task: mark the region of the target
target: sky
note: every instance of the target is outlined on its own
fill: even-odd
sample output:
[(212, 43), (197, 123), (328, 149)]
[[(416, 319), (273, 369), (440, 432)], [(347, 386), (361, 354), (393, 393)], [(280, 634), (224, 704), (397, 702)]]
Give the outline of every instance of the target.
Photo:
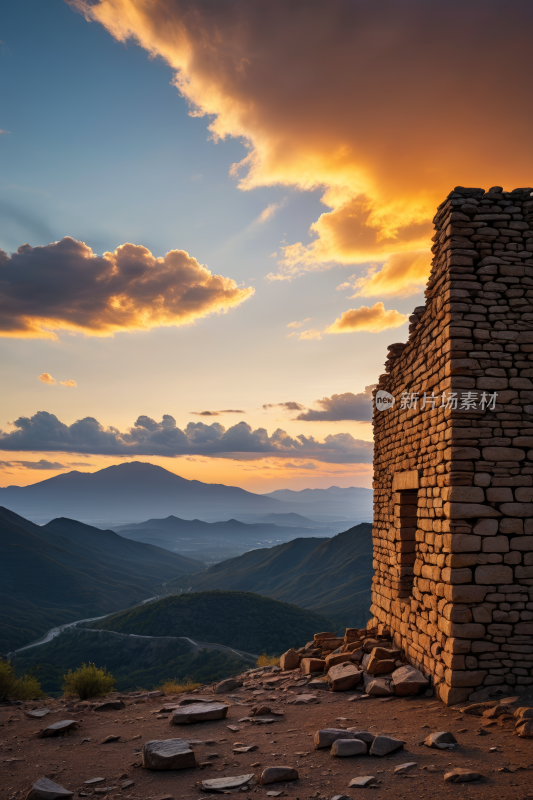
[(218, 0), (20, 0), (4, 4), (0, 17), (0, 357), (3, 390), (0, 397), (0, 485), (26, 485), (72, 469), (93, 470), (134, 458), (153, 462), (189, 479), (237, 485), (258, 493), (283, 488), (372, 485), (371, 387), (382, 372), (388, 344), (407, 339), (409, 313), (424, 302), (435, 208), (456, 185), (513, 188), (532, 184), (531, 36), (533, 7), (523, 0), (346, 1)]

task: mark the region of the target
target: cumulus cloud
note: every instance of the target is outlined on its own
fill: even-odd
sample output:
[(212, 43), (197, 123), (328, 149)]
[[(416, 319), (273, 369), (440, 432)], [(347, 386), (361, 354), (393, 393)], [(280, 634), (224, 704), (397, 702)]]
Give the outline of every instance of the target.
[(223, 312), (238, 305), (253, 294), (253, 288), (239, 287), (232, 279), (214, 274), (183, 250), (171, 250), (162, 258), (157, 258), (145, 247), (127, 243), (98, 257), (86, 244), (66, 236), (61, 241), (34, 248), (26, 243), (10, 256), (0, 249), (0, 337), (58, 338), (53, 331), (66, 329), (96, 336), (109, 336), (118, 331), (145, 330), (160, 326), (177, 326), (190, 323), (213, 312)]
[[(207, 116), (213, 138), (236, 137), (247, 145), (248, 155), (232, 169), (242, 190), (278, 185), (321, 191), (325, 212), (311, 225), (311, 241), (286, 245), (277, 277), (287, 278), (332, 264), (386, 261), (393, 254), (415, 252), (428, 248), (434, 208), (457, 182), (469, 186), (520, 186), (533, 169), (533, 151), (530, 145), (533, 106), (523, 101), (530, 91), (530, 35), (533, 19), (533, 4), (527, 0), (482, 0), (435, 2), (416, 0), (370, 2), (337, 0), (288, 3), (283, 0), (149, 0), (69, 0), (70, 4), (103, 25), (118, 41), (135, 40), (152, 56), (161, 56), (174, 70), (174, 83), (189, 103), (192, 116)], [(475, 158), (457, 129), (475, 136)], [(494, 108), (506, 109), (504, 114), (494, 116)]]
[[(67, 466), (57, 462), (52, 462), (41, 458), (38, 462), (26, 461), (0, 461), (0, 466), (5, 467), (12, 467), (37, 470), (48, 470), (67, 469)], [(93, 466), (89, 464), (83, 464), (83, 466)]]
[(143, 415), (138, 418), (133, 426), (123, 433), (114, 427), (104, 427), (95, 418), (87, 417), (68, 425), (61, 422), (55, 415), (42, 411), (30, 417), (20, 417), (12, 423), (14, 430), (8, 432), (0, 431), (0, 450), (80, 453), (119, 456), (143, 455), (172, 457), (186, 455), (195, 455), (243, 460), (258, 460), (269, 456), (312, 459), (328, 463), (372, 463), (372, 442), (354, 439), (348, 432), (326, 436), (322, 442), (311, 436), (299, 435), (294, 438), (279, 428), (270, 435), (264, 427), (254, 430), (244, 421), (227, 428), (218, 423), (191, 422), (182, 430), (176, 426), (175, 418), (165, 414), (160, 422)]
[(38, 380), (43, 383), (51, 385), (53, 385), (57, 383), (56, 379), (52, 377), (49, 373), (45, 372), (38, 376)]
[(287, 325), (288, 328), (299, 328), (303, 327), (305, 323), (311, 319), (312, 318), (307, 318), (302, 321), (296, 321), (292, 322)]
[(76, 388), (77, 384), (75, 380), (69, 379), (68, 380), (60, 381), (60, 385), (67, 387)]
[(365, 386), (364, 392), (356, 394), (349, 392), (341, 394), (334, 394), (330, 397), (325, 397), (316, 401), (319, 409), (310, 409), (298, 415), (295, 419), (306, 421), (345, 421), (350, 420), (368, 422), (372, 420), (372, 392), (376, 385)]
[(394, 309), (385, 310), (383, 302), (378, 302), (371, 307), (363, 306), (357, 309), (351, 309), (341, 314), (341, 317), (336, 319), (335, 322), (326, 329), (325, 333), (344, 333), (358, 331), (378, 332), (391, 328), (395, 328), (400, 326), (408, 320), (408, 316), (402, 314)]

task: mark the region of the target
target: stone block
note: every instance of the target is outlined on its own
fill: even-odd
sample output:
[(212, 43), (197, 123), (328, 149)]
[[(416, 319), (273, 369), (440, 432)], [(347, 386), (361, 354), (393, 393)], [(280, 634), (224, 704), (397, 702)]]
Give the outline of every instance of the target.
[(202, 721), (207, 721), (220, 719), (224, 719), (227, 715), (229, 706), (222, 703), (195, 703), (178, 708), (173, 712), (170, 720), (172, 724), (181, 725)]
[(326, 728), (328, 729), (321, 729), (316, 732), (314, 736), (314, 745), (315, 749), (320, 749), (330, 747), (338, 739), (356, 739), (355, 735), (344, 729)]
[(519, 448), (499, 447), (489, 446), (482, 449), (483, 460), (490, 462), (509, 461), (520, 461), (525, 459), (526, 455), (525, 451)]
[(510, 583), (513, 579), (513, 571), (511, 567), (501, 564), (492, 565), (491, 564), (478, 566), (475, 571), (475, 580), (476, 584), (486, 585), (491, 584), (499, 584)]
[(410, 665), (405, 665), (393, 671), (391, 677), (396, 696), (410, 696), (418, 693), (421, 689), (425, 689), (429, 686), (429, 682), (422, 672)]
[(291, 648), (281, 655), (280, 660), (280, 666), (282, 670), (294, 670), (298, 668), (300, 664), (301, 658), (300, 654), (299, 654), (293, 649), (295, 648)]
[(502, 515), (498, 510), (488, 505), (484, 505), (472, 503), (454, 503), (448, 502), (444, 504), (444, 513), (447, 518), (452, 519), (491, 518), (496, 518)]
[(487, 553), (505, 553), (509, 551), (509, 541), (507, 536), (498, 536), (488, 537), (484, 538), (482, 548), (482, 552)]
[(498, 521), (495, 519), (483, 519), (474, 526), (473, 533), (477, 535), (483, 536), (487, 536), (494, 535), (498, 532)]
[(366, 755), (367, 751), (367, 745), (363, 741), (356, 739), (338, 739), (333, 742), (331, 749), (331, 755), (337, 757), (347, 757), (359, 755)]
[(505, 503), (500, 506), (500, 511), (508, 517), (531, 518), (533, 515), (533, 503), (522, 503), (517, 502), (513, 503)]
[(324, 671), (326, 663), (324, 659), (312, 658), (302, 658), (300, 665), (300, 670), (302, 674), (307, 675), (316, 672)]
[(345, 691), (355, 687), (361, 682), (363, 673), (354, 663), (345, 663), (334, 666), (329, 669), (327, 678), (330, 684), (332, 691)]
[(486, 670), (468, 670), (464, 671), (454, 670), (445, 670), (445, 680), (447, 684), (453, 688), (472, 687), (478, 686), (483, 683), (484, 678), (488, 674)]
[(462, 603), (481, 603), (485, 599), (485, 595), (490, 590), (480, 585), (446, 585), (444, 591), (444, 596), (449, 602)]
[(477, 535), (454, 533), (445, 533), (443, 539), (444, 549), (451, 553), (473, 553), (481, 550), (481, 537)]

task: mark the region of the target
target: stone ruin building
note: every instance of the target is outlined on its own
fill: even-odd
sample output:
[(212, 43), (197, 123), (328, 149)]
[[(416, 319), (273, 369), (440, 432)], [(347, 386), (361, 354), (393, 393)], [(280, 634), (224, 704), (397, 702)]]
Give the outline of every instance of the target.
[(439, 207), (434, 219), (433, 260), (424, 306), (414, 309), (407, 343), (392, 344), (374, 396), (375, 467), (374, 564), (371, 623), (391, 630), (396, 643), (404, 648), (409, 661), (430, 677), (440, 698), (448, 704), (511, 693), (533, 684), (533, 189), (501, 190), (456, 187)]

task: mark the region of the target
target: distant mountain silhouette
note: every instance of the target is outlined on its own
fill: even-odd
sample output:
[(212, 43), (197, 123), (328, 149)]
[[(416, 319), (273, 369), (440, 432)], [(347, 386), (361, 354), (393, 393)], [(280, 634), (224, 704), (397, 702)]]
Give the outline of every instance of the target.
[(200, 518), (214, 521), (244, 514), (258, 516), (286, 509), (281, 501), (248, 492), (240, 488), (185, 479), (153, 464), (141, 462), (129, 462), (102, 469), (93, 473), (73, 471), (24, 487), (12, 486), (0, 489), (0, 504), (33, 521), (41, 523), (56, 517), (69, 517), (93, 523), (116, 524), (141, 521), (151, 517), (162, 517), (173, 514), (186, 519)]
[(326, 489), (305, 489), (298, 491), (286, 489), (273, 491), (263, 496), (283, 502), (285, 510), (290, 510), (320, 522), (343, 518), (354, 522), (371, 521), (373, 517), (373, 493), (371, 489), (360, 487), (351, 487), (345, 488), (333, 486)]
[(127, 540), (112, 531), (97, 529), (69, 519), (56, 519), (41, 528), (7, 509), (0, 507), (0, 654), (31, 642), (52, 627), (79, 619), (109, 613), (151, 597), (159, 584), (180, 574), (202, 570), (202, 563), (151, 545)]
[[(248, 550), (267, 547), (299, 537), (323, 535), (330, 536), (337, 532), (317, 523), (310, 523), (310, 527), (299, 527), (278, 525), (270, 523), (245, 523), (234, 519), (218, 522), (205, 522), (201, 520), (184, 520), (172, 515), (163, 519), (151, 519), (141, 523), (113, 527), (120, 535), (136, 541), (140, 541), (169, 549), (204, 561), (209, 565), (237, 556)], [(306, 519), (295, 514), (281, 515), (270, 515), (300, 520)]]
[(329, 539), (299, 538), (274, 547), (253, 550), (238, 557), (217, 564), (198, 574), (183, 576), (170, 581), (162, 588), (167, 592), (197, 592), (215, 590), (251, 591), (323, 614), (339, 624), (349, 626), (364, 626), (369, 617), (371, 580), (373, 575), (372, 558), (372, 524), (362, 523)]

